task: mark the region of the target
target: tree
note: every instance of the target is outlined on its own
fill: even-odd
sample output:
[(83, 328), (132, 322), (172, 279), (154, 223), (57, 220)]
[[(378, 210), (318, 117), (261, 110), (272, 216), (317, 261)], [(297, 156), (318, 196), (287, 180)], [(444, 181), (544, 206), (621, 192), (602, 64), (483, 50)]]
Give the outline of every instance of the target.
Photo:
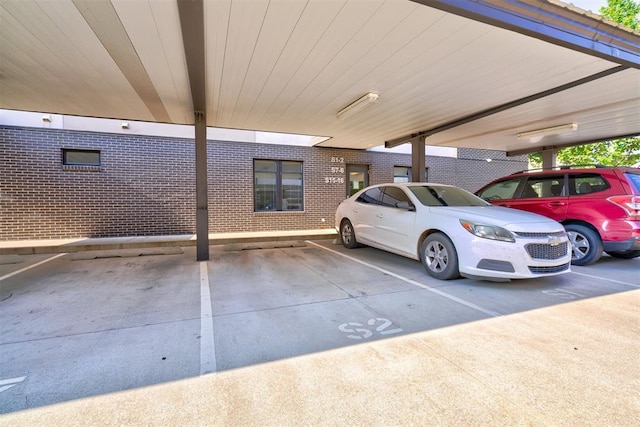
[[(611, 166), (620, 165), (628, 166), (640, 163), (640, 137), (630, 137), (610, 141), (576, 146), (558, 150), (556, 160), (559, 165), (575, 165), (598, 164)], [(541, 153), (534, 153), (529, 156), (529, 161), (532, 167), (538, 168), (542, 166), (542, 157)]]
[(600, 8), (601, 15), (615, 22), (632, 29), (637, 30), (640, 24), (640, 3), (633, 0), (608, 0), (608, 4)]
[[(581, 164), (626, 165), (633, 165), (640, 162), (640, 136), (571, 147), (559, 150), (556, 159), (560, 165)], [(635, 30), (640, 27), (640, 3), (633, 0), (608, 0), (607, 5), (600, 8), (601, 15), (615, 22)], [(542, 163), (541, 153), (534, 153), (529, 156), (530, 164), (534, 167), (540, 167)]]

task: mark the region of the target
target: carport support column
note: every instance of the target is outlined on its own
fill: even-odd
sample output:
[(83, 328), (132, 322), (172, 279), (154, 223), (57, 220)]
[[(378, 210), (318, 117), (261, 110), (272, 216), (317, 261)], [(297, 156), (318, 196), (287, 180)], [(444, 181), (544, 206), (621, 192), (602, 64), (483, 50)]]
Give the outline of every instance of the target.
[(411, 182), (425, 182), (426, 178), (426, 161), (425, 157), (426, 151), (426, 136), (420, 136), (415, 138), (411, 140), (412, 148), (412, 177)]
[(196, 216), (196, 229), (197, 261), (204, 261), (209, 260), (208, 206), (207, 155), (206, 124), (206, 116), (205, 112), (195, 112), (195, 142), (196, 198), (197, 211)]
[(557, 149), (549, 149), (547, 150), (543, 150), (541, 154), (542, 154), (542, 167), (545, 168), (551, 168), (556, 166)]

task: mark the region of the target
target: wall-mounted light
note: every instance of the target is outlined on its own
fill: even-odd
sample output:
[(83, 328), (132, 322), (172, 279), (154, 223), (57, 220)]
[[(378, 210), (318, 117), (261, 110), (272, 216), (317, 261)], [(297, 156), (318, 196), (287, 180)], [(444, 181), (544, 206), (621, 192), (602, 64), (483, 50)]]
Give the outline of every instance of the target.
[(570, 124), (565, 124), (551, 127), (534, 130), (520, 133), (516, 134), (518, 139), (528, 139), (533, 142), (536, 142), (542, 139), (543, 137), (551, 135), (556, 135), (570, 133), (576, 131), (578, 127), (578, 123), (568, 123)]
[(124, 129), (129, 129), (129, 123), (127, 122), (122, 122), (121, 124), (121, 128)]
[(379, 94), (371, 92), (366, 94), (337, 112), (336, 116), (339, 120), (343, 120), (351, 116), (373, 104), (377, 102), (379, 98)]
[(46, 114), (48, 115), (42, 115), (42, 120), (43, 122), (47, 122), (47, 123), (51, 122), (52, 118), (51, 120), (51, 115)]

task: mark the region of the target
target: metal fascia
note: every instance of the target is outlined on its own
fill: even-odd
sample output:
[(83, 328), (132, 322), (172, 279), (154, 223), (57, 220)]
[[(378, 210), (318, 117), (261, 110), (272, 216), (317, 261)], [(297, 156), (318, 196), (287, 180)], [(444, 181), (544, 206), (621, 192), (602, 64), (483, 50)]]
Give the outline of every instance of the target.
[(457, 15), (529, 36), (632, 68), (640, 69), (640, 35), (636, 32), (606, 21), (598, 16), (581, 13), (562, 4), (548, 1), (532, 0), (411, 0), (417, 3)]
[(573, 142), (565, 144), (558, 144), (552, 145), (519, 150), (507, 151), (506, 154), (507, 157), (522, 155), (549, 150), (553, 150), (575, 146), (610, 141), (627, 138), (636, 137), (640, 134), (637, 133), (631, 134), (624, 134), (603, 138), (595, 139), (591, 139)]

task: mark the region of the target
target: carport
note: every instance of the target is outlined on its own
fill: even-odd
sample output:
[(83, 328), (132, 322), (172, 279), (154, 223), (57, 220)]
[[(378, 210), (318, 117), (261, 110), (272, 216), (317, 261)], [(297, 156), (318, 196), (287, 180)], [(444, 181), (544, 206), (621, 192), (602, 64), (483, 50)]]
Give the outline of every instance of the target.
[[(415, 166), (424, 160), (424, 145), (489, 148), (516, 153), (544, 150), (549, 164), (557, 147), (640, 133), (639, 36), (571, 6), (553, 1), (251, 1), (180, 1), (62, 0), (51, 2), (2, 0), (1, 107), (26, 111), (194, 125), (197, 151), (198, 248), (143, 256), (79, 254), (28, 254), (21, 263), (0, 263), (2, 362), (0, 370), (0, 421), (14, 425), (143, 424), (293, 425), (350, 424), (633, 424), (638, 418), (638, 264), (611, 259), (589, 269), (580, 267), (556, 280), (526, 281), (507, 285), (466, 280), (442, 284), (429, 278), (417, 262), (367, 248), (353, 252), (327, 241), (208, 247), (206, 126), (309, 134), (330, 137), (317, 146), (362, 149), (381, 145), (412, 144)], [(364, 97), (363, 109), (352, 114), (351, 102)], [(216, 262), (192, 262), (207, 259), (211, 249)]]
[(196, 146), (197, 260), (209, 259), (206, 163), (206, 126), (327, 136), (318, 146), (358, 149), (412, 143), (414, 180), (424, 179), (424, 145), (496, 149), (515, 154), (544, 151), (546, 165), (552, 164), (554, 149), (567, 146), (638, 134), (640, 130), (640, 43), (638, 34), (567, 4), (552, 0), (494, 0), (467, 2), (431, 0), (268, 2), (185, 0), (146, 3), (111, 0), (63, 0), (53, 3), (8, 0), (2, 2), (2, 87), (1, 108), (62, 114), (194, 125)]

